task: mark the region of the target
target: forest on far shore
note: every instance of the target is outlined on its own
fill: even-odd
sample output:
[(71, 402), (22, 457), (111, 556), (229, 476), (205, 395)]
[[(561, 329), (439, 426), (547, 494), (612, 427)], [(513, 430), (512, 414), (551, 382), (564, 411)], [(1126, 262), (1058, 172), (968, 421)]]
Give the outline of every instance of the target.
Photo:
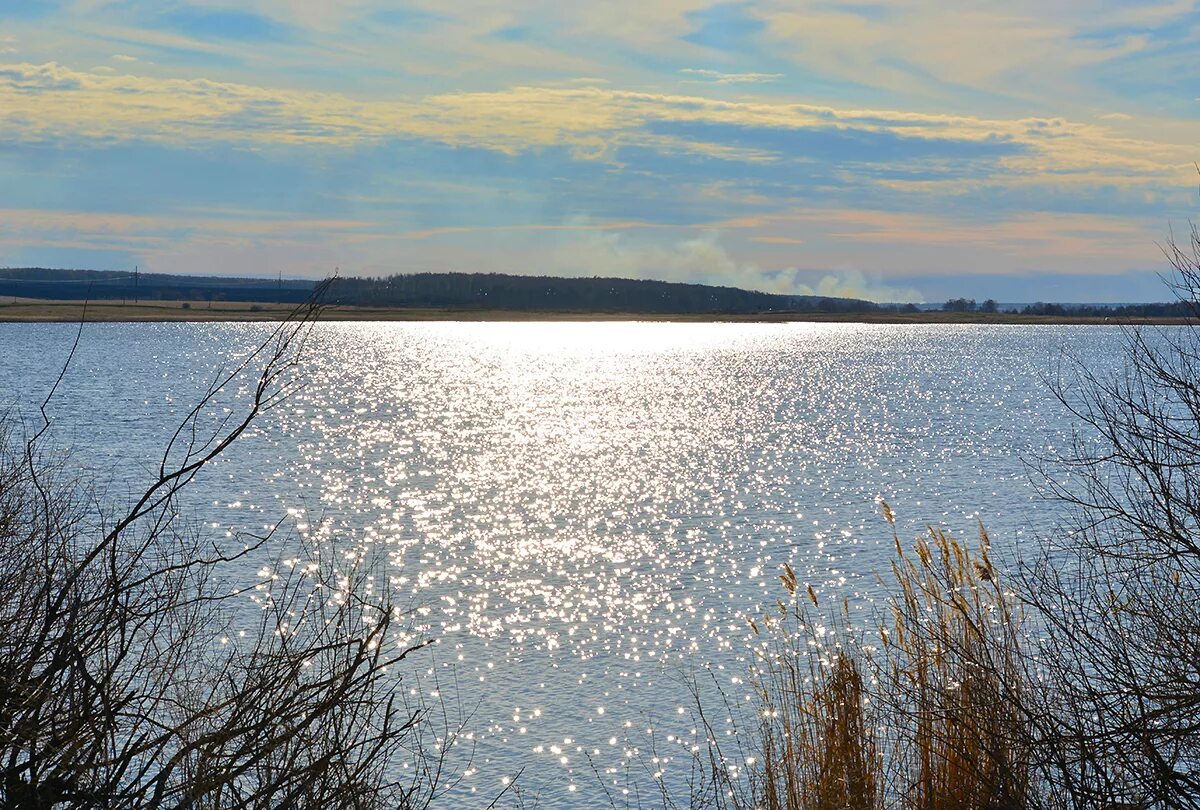
[[(484, 309), (541, 312), (605, 312), (663, 314), (791, 312), (822, 312), (826, 313), (916, 311), (911, 305), (885, 305), (857, 299), (773, 294), (728, 287), (614, 278), (565, 278), (484, 273), (443, 273), (399, 274), (382, 278), (338, 277), (327, 292), (328, 304), (370, 307)], [(126, 272), (23, 268), (0, 270), (0, 296), (62, 300), (168, 301), (172, 300), (295, 303), (306, 300), (317, 282), (311, 280), (188, 276)]]

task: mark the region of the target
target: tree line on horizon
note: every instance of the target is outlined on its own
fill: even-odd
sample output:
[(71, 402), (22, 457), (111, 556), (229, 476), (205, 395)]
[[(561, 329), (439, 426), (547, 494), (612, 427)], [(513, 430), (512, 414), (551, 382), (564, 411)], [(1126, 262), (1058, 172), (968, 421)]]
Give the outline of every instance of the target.
[(456, 307), (531, 311), (669, 313), (751, 313), (775, 311), (846, 312), (890, 311), (894, 307), (856, 299), (821, 296), (775, 294), (722, 286), (649, 280), (597, 277), (582, 278), (512, 275), (493, 273), (416, 273), (377, 278), (338, 278), (331, 289), (331, 299), (334, 303), (364, 306), (414, 307)]
[(955, 298), (946, 301), (941, 307), (942, 311), (961, 313), (965, 312), (998, 313), (1042, 316), (1097, 317), (1123, 318), (1156, 317), (1187, 318), (1196, 316), (1196, 305), (1194, 301), (1180, 300), (1169, 302), (1124, 304), (1082, 304), (1038, 302), (1018, 307), (1014, 306), (1001, 310), (1000, 305), (993, 299), (988, 299), (979, 304), (975, 299)]
[[(776, 294), (710, 285), (614, 278), (566, 278), (485, 273), (430, 272), (373, 278), (336, 277), (330, 289), (327, 303), (367, 307), (493, 309), (542, 312), (617, 312), (659, 314), (708, 314), (789, 311), (841, 313), (885, 311), (916, 311), (912, 305), (879, 304), (863, 300), (824, 296)], [(0, 296), (72, 300), (182, 300), (298, 303), (307, 299), (317, 282), (311, 280), (190, 276), (109, 271), (18, 268), (0, 270)]]
[(121, 271), (72, 270), (41, 268), (0, 268), (0, 296), (55, 300), (190, 301), (216, 301), (302, 303), (310, 297), (316, 285), (312, 280), (299, 279), (197, 276)]

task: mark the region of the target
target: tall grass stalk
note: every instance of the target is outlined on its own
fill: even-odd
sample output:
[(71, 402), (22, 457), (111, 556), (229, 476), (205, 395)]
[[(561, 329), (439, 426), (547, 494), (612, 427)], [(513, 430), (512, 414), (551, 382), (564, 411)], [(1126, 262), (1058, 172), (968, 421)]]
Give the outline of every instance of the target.
[[(880, 765), (874, 729), (876, 718), (858, 654), (853, 649), (843, 647), (839, 621), (828, 626), (812, 618), (804, 596), (798, 596), (795, 573), (788, 566), (782, 578), (791, 600), (779, 603), (778, 616), (764, 618), (765, 632), (769, 637), (756, 669), (756, 684), (761, 700), (762, 765), (757, 781), (761, 795), (752, 803), (776, 810), (871, 810), (880, 807), (879, 775)], [(818, 608), (816, 594), (809, 589), (806, 596)], [(754, 621), (751, 626), (758, 635), (764, 633)]]
[(1031, 806), (1032, 739), (1024, 702), (1028, 681), (1022, 647), (1022, 618), (1015, 594), (1005, 589), (989, 557), (989, 539), (980, 527), (980, 549), (976, 554), (944, 531), (931, 528), (909, 554), (896, 537), (896, 558), (892, 570), (897, 587), (891, 632), (880, 632), (884, 642), (878, 681), (878, 700), (887, 706), (891, 717), (889, 749), (901, 791), (899, 805), (912, 810), (996, 810)]
[(867, 632), (849, 630), (849, 606), (823, 610), (813, 589), (800, 587), (793, 570), (786, 566), (781, 578), (789, 598), (772, 614), (750, 622), (754, 633), (762, 638), (755, 673), (761, 719), (761, 754), (748, 794), (737, 801), (738, 806), (786, 810), (874, 810), (879, 807), (906, 810), (1015, 810), (1034, 806), (1032, 738), (1024, 700), (1029, 681), (1022, 646), (1022, 616), (1016, 596), (1003, 586), (989, 556), (990, 541), (981, 526), (979, 551), (974, 551), (942, 530), (932, 529), (907, 551), (896, 534), (894, 516), (885, 503), (883, 512), (893, 530), (897, 556), (892, 567), (892, 614), (886, 626), (879, 628), (880, 645), (867, 644)]

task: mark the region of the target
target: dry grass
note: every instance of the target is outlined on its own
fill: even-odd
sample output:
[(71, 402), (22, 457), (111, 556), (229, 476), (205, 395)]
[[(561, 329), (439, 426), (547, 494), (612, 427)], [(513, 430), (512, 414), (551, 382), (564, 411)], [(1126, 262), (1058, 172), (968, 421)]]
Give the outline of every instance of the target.
[[(880, 629), (881, 646), (864, 646), (861, 633), (846, 632), (848, 609), (814, 620), (822, 611), (812, 590), (800, 588), (790, 567), (781, 577), (791, 600), (779, 603), (779, 612), (751, 625), (765, 639), (755, 675), (761, 703), (761, 761), (752, 797), (739, 804), (782, 810), (874, 810), (879, 807), (906, 810), (1015, 810), (1033, 806), (1030, 733), (1023, 706), (1027, 680), (1022, 664), (1021, 615), (1014, 596), (1003, 587), (989, 557), (987, 534), (981, 529), (978, 553), (942, 531), (933, 529), (908, 553), (896, 537), (897, 558), (893, 566), (895, 593), (890, 627)], [(895, 528), (890, 509), (884, 504), (884, 515)]]
[(988, 556), (988, 537), (981, 527), (978, 554), (937, 528), (916, 542), (915, 556), (907, 554), (897, 539), (897, 559), (892, 568), (900, 592), (894, 603), (893, 631), (885, 634), (885, 667), (880, 677), (881, 701), (890, 705), (894, 720), (892, 748), (900, 785), (905, 785), (900, 806), (914, 810), (979, 810), (1030, 807), (1031, 745), (1024, 707), (1025, 678), (1021, 645), (1021, 617), (1013, 595), (1004, 589)]
[[(875, 719), (858, 657), (838, 644), (839, 634), (810, 619), (803, 597), (797, 598), (795, 573), (788, 567), (782, 579), (792, 598), (789, 604), (780, 603), (778, 617), (765, 619), (770, 640), (757, 669), (757, 685), (762, 701), (762, 743), (761, 796), (753, 803), (775, 810), (873, 810), (880, 807), (879, 775), (880, 763), (873, 726)], [(816, 608), (816, 595), (809, 589), (807, 596)]]

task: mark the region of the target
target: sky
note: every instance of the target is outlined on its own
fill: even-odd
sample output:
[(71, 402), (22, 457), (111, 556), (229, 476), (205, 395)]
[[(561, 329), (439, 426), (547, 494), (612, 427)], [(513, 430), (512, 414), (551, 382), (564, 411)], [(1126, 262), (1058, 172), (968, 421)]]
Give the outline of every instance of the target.
[(960, 296), (1015, 301), (1132, 301), (1168, 299), (1162, 243), (1185, 232), (1200, 199), (1200, 11), (1193, 0), (1067, 2), (1063, 0), (822, 2), (677, 0), (388, 2), (384, 0), (0, 0), (0, 264), (207, 274), (312, 277), (446, 270), (646, 278), (900, 301), (937, 301)]

